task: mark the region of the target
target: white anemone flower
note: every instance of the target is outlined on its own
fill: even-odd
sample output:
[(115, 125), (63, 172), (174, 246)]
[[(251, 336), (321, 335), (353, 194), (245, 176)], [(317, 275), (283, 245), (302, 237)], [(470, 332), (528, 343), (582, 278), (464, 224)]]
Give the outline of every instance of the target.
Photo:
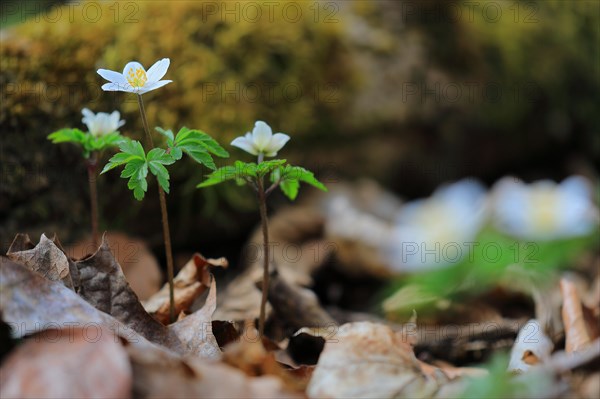
[(125, 120), (120, 120), (120, 114), (118, 111), (114, 111), (110, 114), (103, 112), (99, 112), (95, 114), (87, 108), (82, 109), (83, 118), (82, 122), (87, 126), (89, 133), (95, 137), (99, 137), (116, 131), (125, 124)]
[(262, 121), (257, 121), (251, 134), (249, 131), (245, 136), (238, 137), (231, 142), (231, 145), (239, 148), (253, 155), (263, 154), (265, 156), (272, 157), (276, 156), (278, 151), (289, 141), (290, 137), (283, 133), (279, 133), (273, 134), (270, 126)]
[(598, 210), (593, 203), (590, 181), (580, 176), (571, 176), (559, 184), (549, 180), (542, 180), (530, 184), (526, 184), (512, 177), (506, 177), (495, 184), (493, 191), (493, 214), (495, 226), (502, 231), (516, 237), (542, 241), (567, 238), (585, 235), (591, 233), (598, 224)]
[(402, 272), (422, 271), (445, 267), (459, 262), (476, 249), (474, 240), (486, 220), (487, 201), (485, 189), (480, 183), (470, 179), (466, 179), (449, 185), (443, 186), (436, 190), (430, 198), (409, 202), (400, 209), (388, 243), (384, 253), (391, 267), (397, 271)]
[(165, 75), (170, 64), (169, 58), (163, 58), (155, 63), (147, 72), (140, 63), (134, 61), (127, 63), (122, 73), (105, 69), (100, 69), (96, 72), (111, 83), (103, 84), (102, 89), (105, 91), (118, 91), (129, 92), (141, 95), (152, 90), (154, 90), (172, 82), (172, 80), (161, 80)]

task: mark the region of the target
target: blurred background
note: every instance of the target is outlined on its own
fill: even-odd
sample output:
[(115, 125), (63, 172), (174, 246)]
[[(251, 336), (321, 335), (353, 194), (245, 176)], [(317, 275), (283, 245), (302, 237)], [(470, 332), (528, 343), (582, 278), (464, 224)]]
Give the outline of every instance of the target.
[[(243, 153), (227, 145), (235, 137), (250, 131), (257, 118), (293, 138), (279, 155), (310, 169), (331, 188), (367, 177), (397, 196), (408, 200), (429, 195), (442, 183), (472, 176), (489, 186), (503, 176), (512, 175), (528, 181), (544, 178), (559, 180), (577, 173), (596, 181), (600, 157), (598, 100), (600, 96), (600, 4), (596, 1), (448, 1), (444, 0), (340, 1), (177, 1), (79, 1), (75, 2), (3, 1), (0, 40), (0, 244), (0, 252), (5, 253), (16, 232), (27, 232), (36, 240), (42, 232), (57, 233), (63, 243), (75, 243), (89, 233), (87, 175), (79, 148), (70, 144), (54, 145), (45, 137), (63, 127), (83, 128), (81, 110), (84, 106), (95, 112), (119, 110), (126, 122), (121, 133), (139, 139), (143, 132), (134, 95), (100, 91), (104, 80), (95, 72), (99, 68), (119, 70), (132, 59), (148, 67), (165, 56), (172, 60), (166, 78), (174, 83), (144, 96), (151, 125), (175, 129), (185, 126), (205, 130), (226, 147), (234, 157), (249, 161)], [(194, 188), (207, 172), (185, 157), (172, 171), (172, 189), (168, 202), (175, 253), (201, 252), (207, 256), (226, 256), (234, 261), (259, 219), (254, 194), (233, 184), (200, 191)], [(152, 181), (147, 201), (136, 202), (117, 172), (99, 178), (101, 229), (124, 232), (145, 241), (160, 260), (163, 256), (158, 203)], [(288, 203), (279, 194), (271, 199), (271, 213)], [(308, 188), (300, 192), (300, 202), (314, 193)]]

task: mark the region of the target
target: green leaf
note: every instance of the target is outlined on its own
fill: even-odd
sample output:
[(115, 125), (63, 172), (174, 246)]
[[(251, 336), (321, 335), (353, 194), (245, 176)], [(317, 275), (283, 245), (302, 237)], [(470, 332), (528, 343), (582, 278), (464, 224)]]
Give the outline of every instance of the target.
[(211, 154), (221, 157), (228, 157), (229, 155), (217, 142), (204, 132), (197, 130), (191, 130), (183, 126), (176, 135), (172, 148), (180, 150), (175, 154), (180, 157), (182, 151), (187, 154), (195, 161), (215, 171), (216, 166), (212, 158)]
[(172, 156), (163, 149), (159, 148), (155, 148), (148, 152), (146, 157), (147, 161), (151, 163), (157, 163), (165, 165), (172, 165), (175, 161)]
[(149, 163), (149, 168), (152, 173), (156, 176), (159, 183), (166, 193), (169, 193), (169, 181), (170, 177), (168, 172), (166, 168), (162, 164), (158, 163)]
[(174, 139), (174, 135), (171, 129), (167, 130), (166, 130), (158, 126), (154, 129), (162, 135), (168, 138), (172, 142)]
[(174, 157), (162, 148), (155, 148), (151, 150), (146, 154), (140, 142), (126, 139), (119, 144), (122, 152), (115, 154), (104, 168), (102, 173), (122, 165), (126, 165), (125, 166), (120, 176), (123, 178), (128, 178), (128, 188), (133, 191), (134, 197), (138, 200), (143, 200), (148, 187), (147, 176), (149, 171), (156, 176), (159, 184), (168, 194), (169, 190), (169, 174), (164, 165), (172, 165), (175, 161)]
[(75, 128), (65, 128), (50, 134), (47, 138), (54, 143), (73, 142), (80, 143), (82, 144), (85, 139), (86, 134), (80, 130)]
[(195, 143), (205, 148), (205, 150), (214, 155), (224, 158), (229, 157), (229, 153), (222, 147), (211, 137), (205, 132), (195, 129), (189, 129), (186, 127), (182, 127), (178, 133), (174, 143), (178, 146), (182, 146)]
[(122, 152), (137, 156), (145, 159), (145, 152), (142, 145), (139, 141), (135, 140), (131, 140), (127, 138), (123, 138), (125, 139), (119, 143), (119, 147)]
[(192, 149), (185, 147), (177, 147), (182, 149), (185, 152), (195, 161), (206, 166), (207, 167), (212, 170), (216, 170), (216, 166), (210, 154), (206, 152), (202, 149)]
[(252, 163), (245, 163), (237, 160), (233, 165), (220, 168), (208, 175), (205, 181), (197, 185), (198, 188), (206, 187), (221, 183), (225, 181), (235, 180), (239, 183), (241, 182), (245, 183), (248, 179), (252, 178), (253, 179), (257, 177), (256, 170), (256, 164)]
[(298, 180), (283, 180), (280, 184), (280, 188), (283, 193), (291, 200), (295, 200), (298, 194), (300, 184)]
[(171, 155), (175, 161), (180, 160), (182, 157), (183, 152), (182, 151), (180, 148), (176, 147), (171, 147)]
[(269, 173), (277, 169), (288, 161), (284, 160), (286, 159), (282, 160), (274, 159), (276, 160), (264, 161), (262, 162), (257, 165), (256, 171), (257, 175), (262, 176), (264, 176)]
[(313, 173), (301, 167), (288, 165), (283, 172), (283, 179), (288, 180), (298, 180), (302, 182), (306, 183), (323, 191), (328, 191), (325, 185), (324, 185), (319, 181), (315, 178)]

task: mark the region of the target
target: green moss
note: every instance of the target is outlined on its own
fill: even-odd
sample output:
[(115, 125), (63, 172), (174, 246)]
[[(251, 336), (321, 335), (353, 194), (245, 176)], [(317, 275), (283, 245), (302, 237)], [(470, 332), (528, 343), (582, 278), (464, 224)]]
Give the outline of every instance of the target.
[[(171, 66), (166, 77), (174, 82), (158, 91), (144, 95), (150, 124), (176, 128), (186, 126), (203, 129), (225, 145), (235, 137), (251, 129), (255, 120), (264, 119), (278, 131), (289, 133), (301, 149), (303, 137), (320, 129), (343, 111), (353, 76), (345, 60), (346, 54), (340, 32), (341, 25), (316, 22), (307, 4), (303, 6), (301, 18), (286, 18), (281, 9), (291, 2), (278, 2), (271, 21), (267, 8), (262, 7), (262, 18), (254, 20), (251, 9), (235, 11), (235, 4), (244, 8), (244, 3), (188, 1), (163, 2), (149, 1), (127, 8), (121, 3), (118, 16), (113, 2), (95, 3), (94, 7), (101, 7), (100, 18), (96, 21), (91, 9), (84, 13), (85, 4), (62, 7), (62, 17), (53, 23), (44, 17), (33, 18), (7, 32), (0, 47), (2, 98), (0, 109), (0, 124), (7, 140), (0, 150), (3, 158), (26, 169), (33, 169), (32, 159), (38, 157), (42, 169), (53, 163), (59, 177), (35, 189), (27, 190), (23, 179), (14, 178), (10, 190), (20, 191), (27, 197), (45, 192), (49, 197), (39, 202), (55, 210), (42, 217), (46, 222), (58, 217), (68, 231), (86, 228), (86, 216), (70, 215), (71, 202), (85, 205), (87, 201), (85, 174), (77, 175), (78, 154), (67, 146), (57, 148), (46, 141), (47, 133), (66, 126), (82, 127), (80, 111), (84, 106), (96, 111), (120, 110), (126, 123), (121, 132), (133, 138), (141, 138), (143, 131), (135, 97), (131, 94), (102, 92), (100, 87), (105, 81), (95, 72), (99, 67), (121, 71), (127, 61), (137, 60), (147, 67), (162, 57), (171, 58)], [(180, 215), (192, 215), (200, 220), (204, 193), (184, 189), (188, 183), (196, 185), (206, 172), (190, 162), (175, 167), (173, 193), (170, 198), (174, 220)], [(119, 184), (113, 184), (118, 176), (102, 176), (105, 183), (104, 198), (125, 198)], [(112, 219), (108, 224), (135, 225), (126, 210), (103, 209)], [(19, 223), (7, 225), (5, 234), (10, 235)], [(48, 202), (53, 195), (63, 196), (61, 203)], [(20, 224), (29, 225), (35, 221), (20, 219)], [(244, 200), (250, 204), (254, 200), (249, 194)], [(335, 96), (329, 96), (330, 87), (335, 87)], [(205, 210), (216, 211), (215, 206), (206, 206)], [(232, 202), (238, 203), (241, 199), (231, 197)], [(224, 13), (223, 6), (234, 13)], [(183, 201), (183, 195), (193, 198)]]

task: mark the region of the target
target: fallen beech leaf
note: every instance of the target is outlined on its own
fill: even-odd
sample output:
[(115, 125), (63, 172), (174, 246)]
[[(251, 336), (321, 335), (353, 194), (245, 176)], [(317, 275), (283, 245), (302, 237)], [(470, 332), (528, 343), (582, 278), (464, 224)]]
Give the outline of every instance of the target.
[[(119, 263), (126, 278), (129, 284), (133, 290), (141, 300), (146, 300), (154, 294), (160, 289), (163, 279), (159, 264), (156, 258), (143, 240), (134, 238), (122, 233), (113, 231), (105, 233), (105, 236), (117, 262)], [(65, 250), (66, 255), (72, 259), (81, 260), (95, 253), (98, 248), (93, 245), (91, 237), (88, 237), (83, 240), (69, 246)]]
[[(196, 253), (179, 272), (174, 279), (175, 314), (179, 314), (182, 312), (188, 311), (195, 299), (203, 293), (210, 285), (210, 273), (208, 269), (208, 265), (224, 267), (228, 266), (226, 259), (222, 258), (216, 260), (212, 259), (206, 259), (201, 255)], [(149, 298), (144, 304), (146, 311), (163, 324), (169, 324), (169, 285), (165, 284), (162, 289)]]
[(208, 359), (219, 359), (222, 355), (217, 341), (212, 332), (212, 316), (216, 308), (217, 296), (216, 284), (213, 277), (211, 278), (210, 289), (204, 306), (200, 309), (181, 320), (168, 326), (168, 330), (176, 336), (185, 348), (186, 354), (196, 355)]
[(155, 345), (111, 316), (95, 308), (79, 296), (59, 282), (50, 281), (21, 265), (0, 256), (0, 312), (4, 321), (11, 327), (13, 334), (17, 337), (21, 337), (48, 329), (55, 329), (94, 326), (102, 326), (106, 327), (115, 334), (143, 348), (156, 346)]
[(137, 397), (150, 398), (191, 398), (195, 397), (216, 398), (232, 398), (236, 397), (251, 398), (302, 398), (302, 395), (289, 391), (278, 378), (271, 376), (249, 377), (239, 370), (225, 364), (217, 362), (208, 362), (192, 357), (182, 359), (172, 354), (155, 350), (142, 350), (134, 346), (127, 346), (133, 368), (134, 380), (133, 396)]
[(178, 339), (164, 326), (147, 313), (136, 295), (127, 282), (120, 266), (116, 261), (108, 245), (107, 238), (103, 237), (102, 243), (96, 253), (89, 257), (76, 263), (80, 273), (80, 295), (99, 310), (109, 314), (151, 341), (155, 342), (178, 351), (180, 350)]
[(38, 273), (43, 276), (52, 281), (60, 281), (69, 288), (74, 289), (73, 281), (70, 276), (69, 266), (69, 262), (66, 255), (49, 239), (42, 233), (39, 243), (34, 248), (28, 235), (24, 234), (17, 234), (6, 255), (13, 261), (24, 265), (33, 271)]
[(581, 350), (590, 344), (590, 337), (585, 322), (581, 301), (575, 284), (563, 277), (560, 282), (560, 286), (563, 299), (563, 303), (562, 314), (566, 337), (565, 350), (568, 352), (573, 352)]
[(371, 397), (384, 398), (407, 397), (430, 397), (437, 391), (441, 383), (445, 383), (448, 379), (442, 371), (424, 373), (421, 364), (415, 357), (411, 345), (403, 340), (401, 334), (397, 334), (387, 326), (366, 322), (342, 324), (334, 338), (326, 343), (307, 389), (308, 396), (312, 398), (324, 398)]
[(89, 327), (83, 328), (49, 329), (31, 336), (8, 357), (0, 369), (0, 397), (4, 398), (87, 397), (110, 398), (127, 398), (131, 396), (132, 382), (132, 371), (126, 351), (110, 330), (97, 326)]
[(535, 319), (531, 319), (521, 329), (512, 348), (508, 367), (508, 371), (516, 373), (526, 372), (533, 366), (546, 362), (550, 357), (554, 346), (550, 338), (546, 335), (540, 322)]

